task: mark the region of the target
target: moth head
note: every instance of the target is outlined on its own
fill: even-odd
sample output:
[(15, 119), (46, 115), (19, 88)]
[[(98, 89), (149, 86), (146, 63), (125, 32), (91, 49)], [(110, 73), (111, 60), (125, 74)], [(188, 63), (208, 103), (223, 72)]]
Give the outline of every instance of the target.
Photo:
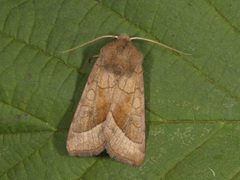
[(120, 37), (119, 35), (117, 39), (120, 39), (118, 40), (123, 39), (124, 39), (128, 41), (131, 41), (131, 38), (126, 34), (124, 33), (120, 35)]

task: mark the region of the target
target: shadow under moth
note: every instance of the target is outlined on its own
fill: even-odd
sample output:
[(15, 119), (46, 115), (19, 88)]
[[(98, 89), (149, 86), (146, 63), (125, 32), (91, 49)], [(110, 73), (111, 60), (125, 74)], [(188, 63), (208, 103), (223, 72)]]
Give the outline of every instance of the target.
[(130, 38), (126, 33), (119, 36), (102, 36), (69, 50), (63, 52), (68, 52), (99, 39), (111, 37), (117, 39), (101, 48), (99, 55), (92, 57), (99, 57), (94, 65), (90, 74), (78, 105), (69, 130), (67, 141), (67, 150), (71, 156), (88, 156), (97, 155), (105, 149), (110, 156), (125, 163), (135, 166), (139, 166), (142, 162), (145, 155), (145, 119), (144, 96), (144, 85), (142, 67), (142, 62), (143, 56), (136, 47), (132, 45), (131, 40), (135, 39), (146, 40), (161, 45), (179, 53), (186, 54), (160, 43), (149, 39), (137, 37)]

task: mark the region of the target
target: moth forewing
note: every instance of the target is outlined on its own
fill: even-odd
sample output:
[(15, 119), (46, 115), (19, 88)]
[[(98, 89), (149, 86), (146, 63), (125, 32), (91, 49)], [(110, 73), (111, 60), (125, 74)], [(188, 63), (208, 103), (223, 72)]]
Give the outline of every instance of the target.
[[(137, 48), (132, 45), (130, 37), (122, 33), (119, 37), (110, 35), (97, 38), (77, 47), (63, 52), (68, 52), (99, 39), (107, 37), (118, 38), (114, 41), (109, 43), (102, 48), (95, 64), (91, 72), (74, 116), (69, 132), (67, 142), (67, 149), (70, 155), (77, 156), (81, 156), (96, 155), (106, 149), (110, 156), (118, 160), (135, 166), (139, 166), (143, 160), (145, 155), (145, 122), (144, 99), (144, 90), (142, 66), (142, 55)], [(162, 45), (163, 44), (147, 39), (135, 37), (131, 39), (145, 40)], [(164, 46), (175, 51), (183, 53), (165, 45)]]
[[(85, 156), (92, 155), (96, 155), (103, 151), (105, 147), (105, 138), (103, 134), (103, 130), (104, 124), (103, 124), (105, 120), (102, 116), (100, 119), (99, 113), (103, 113), (104, 108), (99, 112), (99, 109), (94, 105), (104, 100), (105, 109), (110, 105), (109, 99), (102, 100), (104, 97), (99, 94), (100, 92), (104, 94), (107, 90), (105, 88), (105, 91), (101, 89), (98, 84), (99, 78), (101, 78), (104, 69), (102, 63), (101, 59), (98, 59), (95, 64), (89, 77), (81, 98), (78, 105), (68, 134), (67, 145), (67, 149), (70, 155)], [(107, 110), (104, 112), (107, 113)]]
[[(138, 65), (135, 69), (134, 74), (130, 77), (125, 77), (128, 75), (123, 75), (119, 80), (118, 85), (115, 89), (112, 100), (114, 103), (110, 106), (110, 110), (108, 114), (106, 122), (106, 126), (104, 132), (106, 139), (106, 148), (111, 157), (113, 157), (123, 162), (136, 166), (140, 165), (144, 158), (145, 154), (145, 124), (144, 101), (144, 89), (143, 82), (142, 65)], [(123, 84), (123, 86), (120, 85)]]

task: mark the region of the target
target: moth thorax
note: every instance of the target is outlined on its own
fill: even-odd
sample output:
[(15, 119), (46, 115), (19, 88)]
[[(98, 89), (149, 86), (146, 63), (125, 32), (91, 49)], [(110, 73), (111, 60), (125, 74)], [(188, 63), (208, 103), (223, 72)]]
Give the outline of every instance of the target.
[(134, 70), (137, 66), (137, 65), (141, 64), (142, 60), (142, 56), (140, 52), (133, 46), (130, 40), (123, 38), (122, 40), (121, 38), (108, 44), (101, 49), (101, 51), (100, 55), (103, 61), (104, 61), (104, 65), (105, 69), (116, 74), (121, 76), (125, 74), (129, 74), (130, 77), (132, 73), (133, 75)]

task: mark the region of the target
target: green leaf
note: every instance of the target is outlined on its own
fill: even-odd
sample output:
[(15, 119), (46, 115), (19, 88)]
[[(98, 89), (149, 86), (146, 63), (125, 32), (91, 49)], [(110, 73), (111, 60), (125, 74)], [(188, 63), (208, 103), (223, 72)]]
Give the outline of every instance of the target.
[[(240, 77), (240, 23), (239, 19), (240, 11), (240, 1), (233, 0), (225, 1), (210, 0), (206, 1), (192, 0), (188, 1), (180, 0), (151, 0), (145, 1), (141, 0), (121, 1), (102, 0), (98, 1), (89, 0), (69, 1), (12, 1), (0, 0), (0, 153), (0, 179), (152, 179), (235, 179), (240, 179)], [(178, 50), (192, 54), (191, 56), (182, 55), (152, 43), (137, 40), (132, 42), (142, 53), (144, 57), (143, 66), (144, 70), (146, 123), (146, 154), (145, 159), (140, 167), (132, 167), (112, 159), (105, 153), (91, 157), (72, 157), (68, 155), (66, 148), (66, 140), (69, 127), (89, 74), (94, 63), (87, 64), (88, 57), (98, 54), (101, 47), (112, 40), (104, 39), (93, 43), (71, 52), (63, 54), (59, 53), (74, 47), (97, 37), (110, 34), (117, 35), (125, 33), (132, 37), (137, 36), (144, 37), (159, 41)]]

